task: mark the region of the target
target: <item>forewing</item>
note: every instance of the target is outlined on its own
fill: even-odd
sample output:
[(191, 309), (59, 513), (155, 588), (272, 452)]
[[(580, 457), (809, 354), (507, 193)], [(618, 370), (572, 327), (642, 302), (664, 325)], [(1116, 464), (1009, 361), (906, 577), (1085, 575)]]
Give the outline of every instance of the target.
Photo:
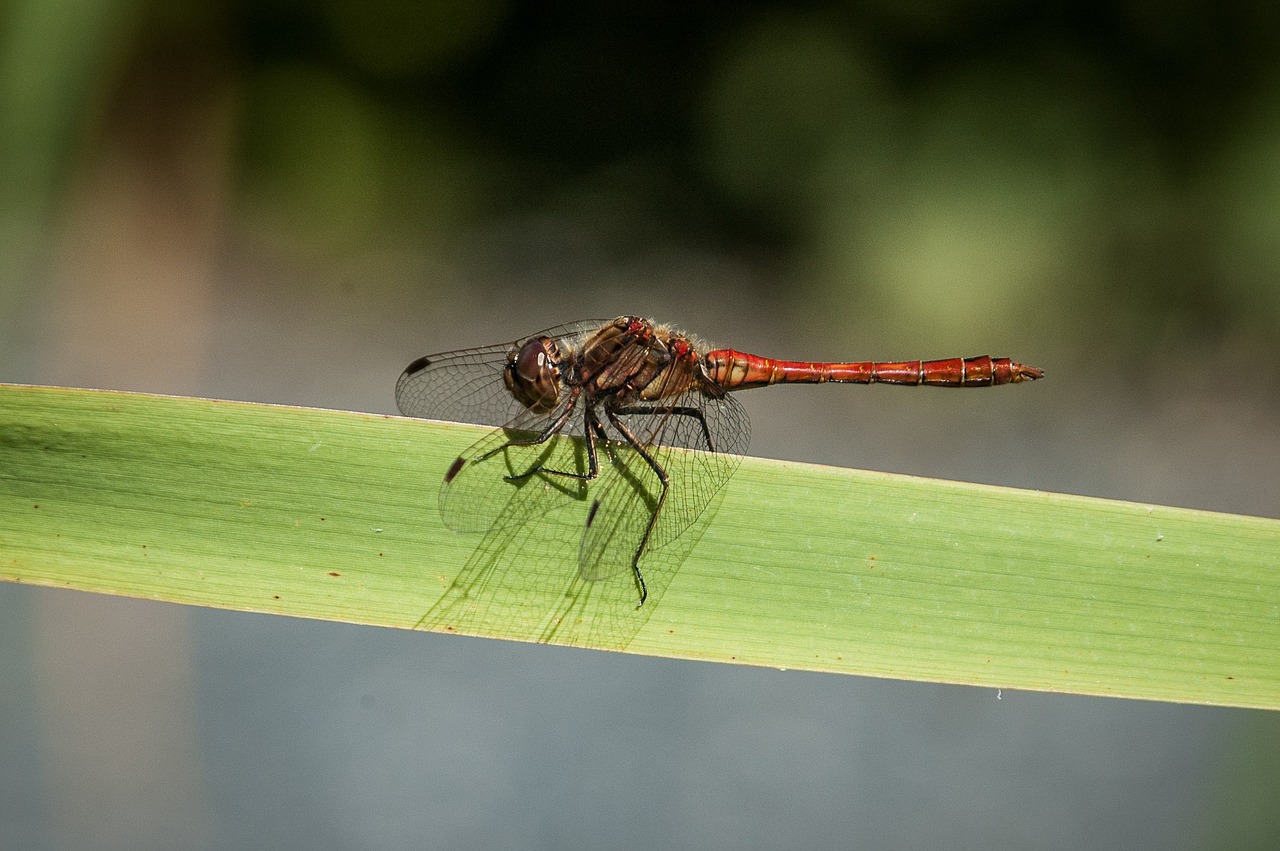
[[(527, 410), (508, 392), (502, 377), (510, 352), (529, 337), (510, 343), (433, 355), (414, 361), (397, 382), (396, 397), (400, 410), (408, 416), (503, 426), (475, 443), (450, 466), (440, 492), (440, 509), (450, 529), (490, 532), (443, 597), (421, 621), (423, 626), (471, 632), (490, 619), (534, 618), (520, 627), (530, 639), (623, 648), (647, 618), (698, 535), (686, 533), (713, 502), (737, 467), (749, 437), (746, 415), (732, 397), (714, 398), (694, 389), (666, 405), (624, 410), (616, 414), (654, 462), (669, 474), (670, 491), (647, 544), (643, 563), (649, 595), (647, 605), (635, 610), (637, 587), (628, 570), (661, 494), (659, 475), (613, 424), (604, 421), (605, 437), (597, 441), (600, 477), (593, 482), (545, 473), (523, 476), (536, 466), (585, 476), (589, 465), (582, 435), (583, 410), (572, 411), (560, 433), (532, 445), (573, 403), (567, 394), (555, 410), (538, 415)], [(552, 328), (535, 335), (556, 338), (565, 352), (578, 350), (605, 322), (583, 321)], [(561, 552), (565, 543), (580, 536), (578, 577), (556, 578), (552, 559), (543, 567), (544, 552)], [(532, 585), (559, 602), (550, 608), (513, 591), (502, 578), (510, 570), (538, 579)]]
[[(446, 472), (438, 500), (445, 525), (457, 531), (485, 532), (508, 506), (514, 490), (541, 480), (510, 481), (513, 477), (539, 464), (555, 469), (575, 470), (581, 457), (570, 442), (554, 437), (537, 446), (508, 446), (512, 441), (527, 442), (545, 433), (572, 401), (566, 393), (554, 410), (538, 414), (524, 407), (507, 388), (502, 376), (511, 352), (533, 337), (553, 337), (566, 353), (577, 350), (583, 339), (598, 329), (602, 321), (582, 321), (554, 327), (512, 342), (426, 356), (412, 363), (401, 375), (396, 386), (396, 403), (404, 415), (438, 420), (495, 425), (503, 428), (485, 436), (459, 456)], [(530, 517), (539, 512), (522, 506), (535, 506), (542, 511), (553, 507), (554, 500), (524, 499), (519, 504)], [(580, 491), (572, 480), (561, 478), (550, 491)], [(566, 423), (570, 431), (579, 424)]]
[[(488, 530), (501, 518), (507, 522), (524, 522), (573, 500), (586, 501), (587, 482), (576, 478), (548, 473), (524, 475), (537, 468), (585, 476), (588, 466), (583, 440), (563, 434), (552, 435), (542, 442), (529, 445), (565, 412), (568, 401), (562, 400), (561, 405), (550, 414), (534, 414), (524, 409), (511, 424), (485, 436), (456, 459), (446, 474), (440, 490), (440, 511), (446, 526), (457, 531), (480, 532)], [(564, 431), (581, 428), (577, 412), (572, 412)], [(522, 490), (524, 495), (518, 500), (513, 498)]]
[(577, 348), (584, 339), (600, 327), (604, 322), (592, 320), (565, 324), (507, 343), (429, 355), (414, 361), (398, 379), (395, 393), (398, 409), (406, 416), (447, 421), (502, 426), (512, 423), (525, 409), (510, 392), (503, 381), (503, 372), (511, 351), (520, 347), (525, 340), (544, 335), (561, 341), (566, 350)]

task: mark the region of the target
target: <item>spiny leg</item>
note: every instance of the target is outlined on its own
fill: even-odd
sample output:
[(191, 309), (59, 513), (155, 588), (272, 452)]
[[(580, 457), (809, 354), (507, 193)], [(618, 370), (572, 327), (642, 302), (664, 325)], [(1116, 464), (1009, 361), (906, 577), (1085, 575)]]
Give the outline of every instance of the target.
[(701, 409), (691, 406), (653, 407), (640, 406), (619, 408), (614, 413), (621, 415), (675, 415), (692, 417), (698, 421), (702, 430), (708, 451), (716, 451), (715, 445), (709, 430), (704, 413)]
[[(584, 413), (584, 436), (588, 459), (588, 469), (586, 473), (581, 473), (558, 470), (538, 465), (523, 473), (505, 476), (504, 480), (514, 482), (526, 479), (539, 474), (553, 475), (583, 481), (591, 481), (598, 477), (599, 469), (595, 442), (598, 434), (602, 435), (603, 431), (596, 417), (593, 406), (588, 403)], [(528, 444), (506, 444), (509, 445), (535, 445), (533, 442)]]
[(539, 445), (547, 441), (562, 430), (575, 409), (577, 400), (577, 393), (575, 392), (566, 406), (564, 411), (545, 427), (543, 431), (535, 437), (527, 440), (513, 440), (506, 442), (476, 458), (473, 463), (483, 462), (494, 455), (511, 447), (526, 447)]
[[(619, 418), (617, 412), (606, 407), (606, 415), (631, 446), (645, 461), (658, 477), (662, 487), (661, 492), (652, 511), (644, 533), (632, 559), (632, 571), (640, 592), (640, 598), (636, 607), (642, 606), (647, 598), (647, 587), (639, 567), (639, 560), (655, 527), (669, 490), (669, 476), (665, 470)], [(597, 506), (593, 506), (590, 517), (593, 517)]]

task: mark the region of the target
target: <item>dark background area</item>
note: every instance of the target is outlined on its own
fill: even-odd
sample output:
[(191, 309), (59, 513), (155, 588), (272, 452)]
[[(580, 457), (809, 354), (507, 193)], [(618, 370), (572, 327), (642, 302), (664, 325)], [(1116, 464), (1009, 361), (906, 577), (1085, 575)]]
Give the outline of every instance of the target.
[[(1046, 368), (1047, 380), (1028, 387), (958, 394), (879, 387), (776, 388), (745, 395), (757, 455), (1270, 516), (1280, 502), (1280, 10), (1269, 3), (1020, 3), (998, 0), (616, 5), (270, 0), (256, 3), (12, 0), (0, 5), (0, 380), (154, 391), (392, 413), (394, 379), (419, 354), (505, 340), (570, 320), (640, 312), (741, 350), (806, 359), (897, 359), (993, 353)], [(1274, 804), (1280, 734), (1273, 714), (744, 669), (299, 621), (0, 585), (0, 830), (16, 848), (778, 847), (1273, 848), (1280, 835)]]

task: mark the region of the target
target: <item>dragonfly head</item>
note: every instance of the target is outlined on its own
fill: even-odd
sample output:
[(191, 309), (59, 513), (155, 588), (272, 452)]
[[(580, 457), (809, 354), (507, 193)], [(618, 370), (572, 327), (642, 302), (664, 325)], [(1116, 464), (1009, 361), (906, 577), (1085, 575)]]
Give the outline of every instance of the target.
[(530, 339), (517, 349), (513, 348), (508, 357), (508, 362), (503, 374), (506, 387), (520, 403), (535, 413), (546, 413), (555, 408), (561, 392), (560, 353), (554, 339), (544, 336)]

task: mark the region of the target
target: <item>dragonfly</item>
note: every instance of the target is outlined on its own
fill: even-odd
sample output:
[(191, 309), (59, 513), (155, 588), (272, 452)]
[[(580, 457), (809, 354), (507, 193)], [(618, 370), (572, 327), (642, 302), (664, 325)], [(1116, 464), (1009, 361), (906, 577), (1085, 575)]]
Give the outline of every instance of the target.
[[(749, 442), (749, 420), (733, 392), (778, 384), (877, 383), (969, 388), (1013, 384), (1042, 378), (1042, 369), (991, 356), (886, 362), (815, 362), (779, 360), (710, 345), (673, 327), (634, 315), (566, 324), (510, 342), (425, 356), (411, 362), (400, 377), (394, 391), (400, 412), (411, 417), (498, 426), (455, 459), (444, 475), (438, 503), (446, 525), (457, 531), (490, 531), (506, 509), (518, 511), (521, 524), (575, 502), (583, 507), (578, 545), (578, 573), (588, 583), (629, 572), (637, 608), (644, 605), (650, 593), (642, 562), (646, 554), (676, 541), (698, 518), (736, 470)], [(534, 485), (517, 500), (516, 491)]]

